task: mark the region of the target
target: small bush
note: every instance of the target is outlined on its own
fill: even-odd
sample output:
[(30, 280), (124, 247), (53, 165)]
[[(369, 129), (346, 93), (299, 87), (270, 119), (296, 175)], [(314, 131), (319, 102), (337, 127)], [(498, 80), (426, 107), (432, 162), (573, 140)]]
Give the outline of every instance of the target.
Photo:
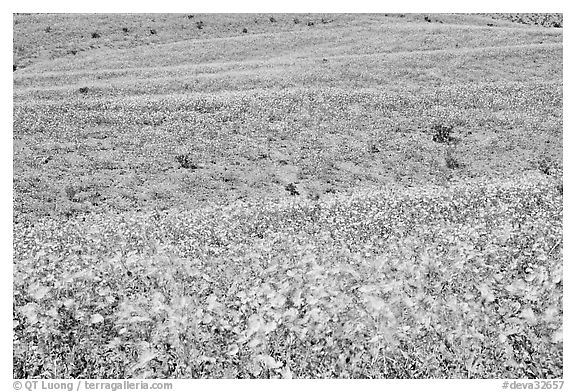
[(248, 32), (247, 28), (243, 28), (242, 32), (244, 33), (248, 33)]
[(427, 16), (424, 17), (425, 21), (430, 23), (431, 21), (431, 19)]
[(196, 25), (197, 29), (201, 29), (199, 30), (203, 29), (204, 25), (204, 22), (203, 21), (200, 21), (196, 22)]
[(150, 29), (150, 34), (152, 35), (156, 35), (157, 33), (158, 32), (154, 29)]
[(102, 36), (97, 32), (93, 32), (91, 35), (92, 38), (95, 39), (99, 38)]
[(13, 72), (17, 70), (17, 65), (13, 65)]
[(200, 168), (193, 161), (191, 156), (189, 155), (191, 154), (181, 154), (176, 156), (176, 158), (175, 158), (177, 162), (182, 168), (195, 170), (194, 169)]
[(74, 50), (71, 50), (67, 53), (74, 55), (78, 54), (77, 53), (77, 50), (73, 49)]
[(64, 190), (68, 200), (72, 201), (74, 200), (77, 193), (77, 191), (73, 186), (69, 185), (67, 185)]
[(126, 27), (123, 27), (122, 30), (124, 33), (128, 33), (129, 31), (130, 30)]
[(313, 26), (314, 24), (314, 22), (310, 21), (308, 21), (307, 24), (307, 26)]
[(451, 135), (453, 128), (452, 126), (438, 125), (434, 125), (432, 128), (435, 133), (434, 134), (432, 140), (437, 143), (449, 143), (454, 141), (455, 140)]
[(541, 155), (536, 162), (536, 165), (539, 171), (544, 174), (549, 176), (555, 174), (558, 170), (558, 165), (550, 156), (546, 155)]
[(294, 18), (293, 20), (294, 24), (299, 24), (300, 22), (301, 21), (297, 18)]
[(188, 14), (187, 17), (189, 19), (193, 19), (194, 17), (194, 15), (192, 14)]
[(275, 23), (276, 21), (277, 20), (273, 17), (270, 17), (269, 19), (271, 23)]
[(445, 157), (446, 167), (451, 170), (456, 169), (462, 167), (462, 164), (458, 161), (454, 155), (454, 153), (453, 149), (449, 148), (446, 153), (446, 159)]
[(79, 90), (80, 93), (84, 94), (88, 93), (89, 89), (86, 87), (81, 87)]
[(295, 196), (300, 194), (299, 193), (295, 184), (291, 183), (290, 182), (287, 186), (286, 184), (285, 190), (289, 192), (291, 196)]

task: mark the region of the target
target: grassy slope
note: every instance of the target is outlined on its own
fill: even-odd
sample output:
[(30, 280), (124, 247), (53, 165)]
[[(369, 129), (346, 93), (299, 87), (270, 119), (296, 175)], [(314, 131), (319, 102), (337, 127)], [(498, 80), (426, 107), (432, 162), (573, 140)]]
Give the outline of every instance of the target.
[[(65, 344), (61, 338), (51, 339), (42, 349), (52, 353), (51, 366), (42, 363), (37, 345), (25, 339), (16, 341), (15, 376), (243, 376), (408, 377), (548, 377), (561, 375), (561, 232), (562, 84), (562, 30), (523, 25), (476, 15), (417, 15), (273, 15), (205, 15), (100, 16), (16, 15), (14, 29), (14, 63), (25, 66), (14, 72), (15, 295), (17, 335), (42, 337), (51, 328), (64, 334), (72, 321), (80, 335)], [(456, 143), (449, 145), (432, 142), (435, 125), (453, 126)], [(175, 157), (187, 153), (198, 169), (181, 168)], [(107, 352), (87, 352), (75, 339), (84, 339)], [(89, 281), (83, 301), (74, 300), (75, 290)], [(325, 350), (302, 358), (310, 343)], [(294, 299), (294, 285), (301, 285), (305, 300)], [(401, 279), (415, 287), (390, 291)], [(300, 196), (290, 197), (285, 185), (295, 184)], [(145, 303), (154, 298), (164, 304), (151, 309)], [(136, 313), (147, 325), (126, 319)], [(316, 292), (315, 286), (326, 287), (328, 295)], [(450, 156), (458, 165), (447, 168)], [(548, 167), (555, 176), (541, 174)], [(454, 319), (464, 323), (454, 330)]]
[[(15, 185), (17, 192), (17, 221), (34, 213), (68, 215), (97, 210), (168, 207), (193, 204), (222, 203), (259, 196), (284, 197), (286, 183), (297, 183), (300, 193), (314, 195), (361, 186), (394, 182), (409, 183), (443, 183), (455, 174), (445, 168), (446, 149), (431, 142), (431, 127), (437, 124), (454, 125), (460, 141), (452, 153), (462, 163), (455, 177), (468, 178), (489, 174), (512, 175), (532, 168), (542, 154), (561, 162), (561, 33), (558, 29), (522, 28), (512, 24), (497, 28), (478, 25), (478, 17), (460, 17), (457, 24), (426, 23), (414, 18), (362, 16), (353, 21), (347, 16), (324, 17), (330, 23), (305, 26), (285, 17), (271, 24), (267, 17), (243, 17), (238, 26), (256, 18), (262, 31), (243, 35), (227, 25), (228, 18), (213, 16), (215, 33), (208, 34), (213, 23), (206, 18), (205, 27), (186, 38), (168, 32), (151, 36), (160, 43), (143, 46), (112, 34), (110, 46), (124, 49), (101, 48), (40, 62), (15, 73)], [(179, 170), (175, 156), (190, 153), (199, 171)], [(189, 19), (180, 15), (178, 23), (188, 23)], [(48, 58), (60, 53), (55, 49)]]

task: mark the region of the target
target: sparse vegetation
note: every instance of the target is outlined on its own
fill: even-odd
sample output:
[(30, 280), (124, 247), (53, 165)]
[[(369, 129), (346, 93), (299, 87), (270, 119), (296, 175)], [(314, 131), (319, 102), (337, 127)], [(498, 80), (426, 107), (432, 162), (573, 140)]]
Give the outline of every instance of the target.
[(548, 176), (558, 173), (559, 169), (559, 164), (553, 160), (549, 155), (545, 155), (543, 154), (537, 159), (536, 164), (539, 171), (544, 174)]
[(455, 155), (454, 149), (450, 147), (446, 149), (446, 159), (445, 157), (446, 167), (449, 169), (457, 169), (461, 167), (462, 165), (458, 160)]
[(299, 195), (299, 193), (295, 184), (291, 183), (289, 183), (285, 188), (291, 196), (295, 196)]
[(434, 132), (432, 140), (437, 143), (450, 143), (454, 141), (454, 137), (452, 135), (453, 126), (437, 124), (432, 127), (432, 129)]
[(187, 169), (197, 169), (198, 167), (196, 163), (194, 163), (193, 158), (189, 155), (191, 154), (181, 154), (176, 156), (176, 160), (181, 167)]

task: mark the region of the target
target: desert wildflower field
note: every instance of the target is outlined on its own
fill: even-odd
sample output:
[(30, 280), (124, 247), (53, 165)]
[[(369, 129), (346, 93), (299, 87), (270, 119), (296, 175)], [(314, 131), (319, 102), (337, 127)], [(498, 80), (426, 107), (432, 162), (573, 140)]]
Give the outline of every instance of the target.
[(563, 185), (562, 145), (563, 125), (563, 14), (13, 14), (13, 378), (563, 378)]

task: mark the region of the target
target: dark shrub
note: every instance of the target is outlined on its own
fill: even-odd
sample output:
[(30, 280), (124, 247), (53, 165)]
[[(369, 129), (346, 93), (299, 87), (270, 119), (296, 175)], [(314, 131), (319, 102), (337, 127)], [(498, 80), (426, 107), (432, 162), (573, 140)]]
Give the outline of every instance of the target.
[(130, 30), (126, 27), (123, 27), (122, 30), (124, 33), (128, 33), (129, 31)]
[(536, 165), (537, 167), (540, 172), (546, 175), (551, 175), (555, 173), (558, 169), (558, 165), (553, 159), (546, 155), (543, 155), (537, 160)]
[(200, 21), (196, 22), (196, 27), (201, 30), (202, 28), (203, 30), (204, 23), (203, 21)]
[(17, 70), (17, 65), (13, 65), (13, 72)]
[(271, 23), (275, 23), (276, 21), (277, 20), (273, 17), (270, 17), (269, 19)]
[(286, 184), (285, 190), (289, 192), (291, 196), (295, 196), (300, 194), (299, 193), (297, 189), (295, 184), (291, 183), (290, 182), (287, 186)]
[(77, 50), (73, 49), (74, 50), (69, 50), (71, 51), (67, 52), (73, 55), (76, 55), (77, 54)]
[(181, 155), (177, 155), (175, 159), (176, 159), (177, 163), (183, 168), (190, 169), (194, 170), (200, 168), (194, 163), (193, 162), (192, 157), (188, 154), (179, 154)]
[(431, 19), (427, 16), (424, 17), (425, 21), (426, 21), (430, 23), (431, 21)]
[(193, 19), (194, 17), (194, 15), (192, 14), (188, 14), (187, 17), (189, 19)]
[(454, 139), (451, 135), (453, 128), (452, 126), (438, 125), (434, 125), (432, 128), (435, 132), (432, 139), (434, 142), (441, 143), (449, 143), (453, 141), (454, 141)]
[(79, 90), (80, 93), (84, 94), (88, 93), (89, 89), (86, 87), (81, 87)]
[(248, 32), (247, 28), (243, 28), (242, 32), (244, 33), (248, 33)]
[(157, 31), (154, 29), (150, 29), (150, 34), (153, 35), (157, 34)]
[(446, 154), (445, 163), (446, 161), (446, 167), (449, 169), (456, 169), (461, 167), (462, 165), (456, 158), (453, 153), (454, 152), (450, 149), (449, 149)]
[(294, 18), (293, 20), (294, 24), (299, 24), (300, 22), (301, 21), (297, 18)]
[(307, 26), (313, 26), (314, 24), (314, 22), (310, 21), (308, 21), (307, 24)]
[(99, 38), (101, 37), (99, 33), (97, 32), (93, 32), (91, 35), (92, 38), (95, 39)]

